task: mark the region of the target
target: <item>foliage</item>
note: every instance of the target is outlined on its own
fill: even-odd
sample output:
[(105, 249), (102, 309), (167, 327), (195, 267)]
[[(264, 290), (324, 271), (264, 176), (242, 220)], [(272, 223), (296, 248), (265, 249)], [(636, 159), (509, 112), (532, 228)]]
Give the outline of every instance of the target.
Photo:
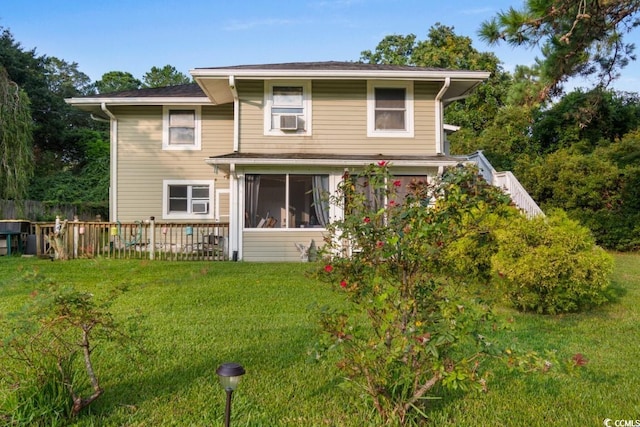
[(49, 90), (53, 93), (63, 98), (68, 98), (80, 95), (91, 95), (95, 93), (95, 88), (89, 76), (79, 70), (76, 62), (70, 63), (55, 57), (48, 57), (45, 61), (45, 66), (47, 78), (49, 85)]
[(25, 92), (9, 79), (6, 71), (0, 64), (0, 194), (0, 198), (22, 200), (26, 194), (29, 180), (33, 174), (32, 129), (31, 116), (29, 106), (29, 99)]
[(454, 390), (482, 390), (486, 385), (486, 374), (479, 367), (484, 355), (499, 355), (498, 347), (487, 338), (497, 321), (489, 305), (487, 284), (493, 243), (489, 233), (499, 218), (517, 215), (508, 198), (500, 190), (485, 183), (474, 168), (453, 168), (435, 183), (416, 181), (410, 184), (406, 198), (402, 200), (396, 195), (400, 182), (391, 177), (388, 162), (379, 162), (355, 177), (346, 174), (336, 196), (330, 200), (345, 212), (345, 218), (329, 225), (329, 236), (325, 246), (328, 256), (327, 264), (319, 274), (345, 296), (351, 304), (347, 311), (325, 309), (321, 314), (321, 325), (326, 347), (340, 346), (343, 358), (339, 366), (361, 393), (368, 396), (380, 417), (387, 423), (406, 424), (425, 416), (429, 395), (437, 385)]
[(110, 71), (102, 75), (101, 79), (95, 82), (95, 86), (100, 94), (123, 91), (136, 90), (142, 86), (142, 82), (133, 76), (130, 72), (116, 71)]
[[(89, 114), (72, 107), (64, 101), (64, 96), (75, 96), (90, 93), (91, 87), (87, 85), (86, 76), (77, 69), (76, 64), (70, 64), (52, 57), (37, 54), (35, 50), (25, 51), (8, 30), (4, 29), (0, 37), (0, 65), (5, 67), (11, 80), (27, 93), (30, 101), (31, 116), (33, 120), (33, 152), (37, 170), (50, 170), (64, 168), (67, 164), (81, 161), (83, 153), (67, 139), (69, 129), (81, 127), (95, 129), (104, 129), (104, 125), (97, 124), (90, 119)], [(73, 84), (79, 84), (79, 87), (73, 88)]]
[(551, 153), (561, 148), (567, 148), (575, 145), (585, 152), (590, 152), (603, 142), (608, 143), (615, 142), (640, 125), (640, 104), (637, 94), (618, 93), (597, 88), (587, 92), (578, 89), (568, 94), (548, 109), (544, 110), (538, 110), (535, 115), (531, 138), (533, 143), (538, 147), (540, 153)]
[(596, 245), (588, 229), (571, 220), (562, 211), (556, 211), (547, 217), (540, 216), (530, 220), (521, 219), (512, 221), (506, 226), (496, 232), (499, 249), (493, 258), (493, 268), (504, 284), (511, 301), (518, 308), (525, 311), (553, 314), (583, 310), (606, 302), (610, 284), (609, 277), (613, 268), (612, 257)]
[(479, 33), (480, 37), (487, 42), (496, 43), (503, 41), (515, 46), (533, 47), (542, 46), (543, 60), (539, 62), (541, 79), (544, 85), (539, 93), (540, 101), (561, 91), (561, 84), (570, 77), (597, 74), (601, 85), (606, 85), (618, 76), (617, 69), (626, 66), (630, 60), (634, 60), (634, 45), (623, 43), (623, 33), (629, 31), (640, 24), (640, 20), (635, 16), (640, 8), (640, 0), (609, 0), (605, 1), (587, 0), (527, 0), (521, 10), (512, 8), (483, 23)]
[(590, 154), (582, 154), (573, 149), (562, 149), (541, 158), (523, 157), (519, 159), (515, 168), (517, 174), (534, 199), (546, 210), (553, 207), (565, 210), (570, 218), (579, 221), (591, 230), (598, 244), (610, 249), (623, 250), (633, 250), (640, 247), (640, 228), (638, 224), (640, 217), (640, 168), (634, 160), (640, 156), (640, 139), (637, 132), (631, 132), (620, 141), (611, 145), (599, 147)]
[(191, 78), (183, 73), (179, 72), (176, 68), (170, 65), (166, 65), (162, 68), (153, 66), (149, 72), (145, 73), (143, 80), (142, 87), (148, 88), (163, 87), (187, 84), (192, 82)]
[(108, 206), (110, 166), (109, 143), (102, 132), (85, 129), (78, 129), (70, 133), (70, 139), (74, 139), (74, 144), (86, 153), (86, 161), (77, 165), (73, 168), (49, 171), (43, 170), (33, 179), (29, 194), (32, 199), (44, 201), (54, 204), (75, 204), (89, 206)]
[(12, 385), (10, 396), (0, 408), (12, 425), (47, 425), (58, 423), (65, 417), (74, 417), (102, 395), (104, 391), (99, 381), (93, 354), (100, 343), (128, 339), (123, 326), (117, 323), (108, 309), (124, 288), (118, 288), (102, 301), (96, 301), (91, 293), (78, 290), (71, 286), (61, 286), (40, 278), (35, 274), (30, 274), (28, 280), (42, 285), (31, 293), (31, 300), (21, 310), (11, 313), (3, 320), (3, 329), (11, 332), (2, 343), (0, 359), (4, 361), (3, 365), (11, 367), (4, 372)]
[(507, 106), (502, 108), (499, 113), (491, 123), (486, 126), (477, 136), (468, 134), (466, 130), (459, 131), (449, 137), (451, 144), (451, 150), (453, 154), (467, 154), (481, 149), (496, 170), (513, 170), (518, 160), (524, 155), (536, 155), (538, 150), (531, 140), (530, 135), (533, 118), (531, 109), (524, 106)]

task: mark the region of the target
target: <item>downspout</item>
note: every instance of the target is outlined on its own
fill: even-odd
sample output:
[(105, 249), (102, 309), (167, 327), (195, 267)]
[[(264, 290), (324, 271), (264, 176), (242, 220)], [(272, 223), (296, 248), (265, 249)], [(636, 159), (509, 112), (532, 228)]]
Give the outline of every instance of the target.
[(443, 86), (440, 90), (436, 96), (435, 101), (435, 106), (436, 136), (436, 155), (444, 155), (443, 143), (444, 139), (444, 123), (443, 104), (442, 99), (444, 95), (448, 89), (450, 85), (450, 77), (446, 77)]
[(235, 163), (231, 163), (229, 174), (231, 180), (230, 203), (230, 207), (229, 242), (228, 249), (229, 251), (228, 258), (234, 260), (242, 259), (242, 244), (241, 233), (243, 221), (242, 211), (245, 209), (240, 205), (244, 198), (242, 196), (241, 191), (242, 189), (238, 177)]
[(235, 83), (235, 78), (232, 74), (229, 78), (229, 87), (232, 93), (234, 105), (234, 124), (233, 147), (233, 152), (239, 152), (239, 110), (240, 104), (238, 94)]
[[(231, 184), (230, 201), (231, 208), (230, 217), (230, 225), (229, 259), (236, 261), (242, 258), (242, 239), (241, 232), (244, 222), (241, 212), (243, 211), (239, 204), (243, 197), (241, 197), (241, 189), (238, 180), (235, 163), (230, 164), (230, 174)], [(233, 133), (233, 152), (239, 152), (239, 134), (240, 104), (234, 75), (229, 75), (229, 88), (233, 97), (234, 122)]]
[(117, 219), (117, 193), (118, 195), (117, 187), (118, 153), (117, 138), (118, 124), (116, 116), (108, 109), (105, 102), (101, 102), (101, 109), (110, 119), (110, 165), (111, 169), (110, 173), (109, 216), (109, 221), (112, 222)]

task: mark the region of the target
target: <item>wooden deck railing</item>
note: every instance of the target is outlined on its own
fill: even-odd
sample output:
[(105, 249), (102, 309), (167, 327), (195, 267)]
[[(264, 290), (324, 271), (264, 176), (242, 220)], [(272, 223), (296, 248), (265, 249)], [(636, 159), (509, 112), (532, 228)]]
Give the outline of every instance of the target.
[[(165, 223), (148, 220), (131, 222), (90, 222), (72, 221), (60, 224), (66, 228), (58, 240), (67, 259), (102, 257), (121, 259), (178, 260), (203, 260), (220, 261), (228, 259), (228, 243), (229, 228), (228, 223)], [(56, 258), (52, 242), (55, 235), (56, 223), (31, 223), (31, 234), (35, 235), (36, 256)]]

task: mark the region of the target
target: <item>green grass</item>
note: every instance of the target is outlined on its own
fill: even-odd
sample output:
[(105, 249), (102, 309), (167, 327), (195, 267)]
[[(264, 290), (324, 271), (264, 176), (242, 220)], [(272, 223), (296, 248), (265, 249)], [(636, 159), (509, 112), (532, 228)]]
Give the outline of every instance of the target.
[[(115, 347), (104, 345), (96, 350), (95, 361), (105, 392), (73, 425), (80, 426), (147, 426), (222, 425), (225, 397), (214, 372), (219, 364), (230, 361), (241, 363), (248, 371), (234, 396), (232, 426), (352, 426), (375, 425), (371, 414), (340, 388), (341, 377), (333, 363), (310, 363), (307, 353), (315, 341), (315, 326), (308, 307), (315, 303), (339, 305), (342, 300), (327, 287), (305, 276), (310, 264), (277, 264), (87, 260), (60, 262), (0, 256), (0, 313), (12, 312), (28, 300), (33, 284), (24, 278), (33, 270), (59, 283), (70, 283), (99, 295), (120, 284), (128, 284), (130, 289), (111, 309), (119, 319), (139, 311), (144, 315), (142, 326), (146, 332), (146, 355), (132, 360)], [(524, 348), (556, 350), (561, 360), (581, 352), (590, 362), (572, 376), (558, 371), (545, 374), (512, 373), (498, 363), (491, 366), (494, 372), (487, 394), (449, 395), (435, 402), (430, 415), (433, 425), (600, 426), (603, 419), (640, 419), (640, 255), (616, 254), (616, 270), (612, 278), (619, 296), (617, 301), (589, 313), (555, 316), (520, 314), (505, 308), (500, 311), (515, 318), (513, 334), (503, 337)]]

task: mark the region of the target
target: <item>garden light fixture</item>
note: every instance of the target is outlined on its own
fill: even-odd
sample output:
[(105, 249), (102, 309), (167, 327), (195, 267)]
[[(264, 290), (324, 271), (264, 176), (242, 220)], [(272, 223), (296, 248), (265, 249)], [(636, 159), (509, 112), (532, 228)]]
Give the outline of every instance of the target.
[(230, 427), (231, 403), (232, 393), (237, 387), (240, 380), (241, 376), (245, 374), (245, 369), (240, 364), (234, 363), (224, 363), (217, 368), (216, 372), (219, 377), (220, 383), (226, 393), (225, 423), (225, 427)]

